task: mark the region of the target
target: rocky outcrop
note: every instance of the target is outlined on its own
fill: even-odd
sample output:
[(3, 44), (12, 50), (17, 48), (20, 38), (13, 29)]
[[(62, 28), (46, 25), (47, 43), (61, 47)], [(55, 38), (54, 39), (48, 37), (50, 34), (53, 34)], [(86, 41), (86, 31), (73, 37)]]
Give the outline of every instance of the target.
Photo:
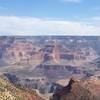
[(6, 80), (0, 77), (0, 100), (44, 100), (35, 92), (37, 91), (28, 90), (24, 88), (19, 85), (14, 85), (9, 82)]
[(56, 92), (58, 93), (55, 93), (51, 99), (52, 100), (100, 100), (100, 80), (94, 80), (96, 79), (91, 80), (93, 79), (89, 80), (75, 80), (73, 77), (69, 82), (69, 84), (65, 87), (61, 89), (63, 90)]

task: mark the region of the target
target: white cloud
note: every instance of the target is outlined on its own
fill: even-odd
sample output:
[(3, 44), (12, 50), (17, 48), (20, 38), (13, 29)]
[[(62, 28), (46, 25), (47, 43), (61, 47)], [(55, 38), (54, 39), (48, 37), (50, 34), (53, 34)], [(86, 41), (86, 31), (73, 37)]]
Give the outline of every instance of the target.
[(79, 3), (83, 0), (62, 0), (63, 2), (74, 3)]
[(93, 25), (90, 23), (88, 24), (84, 22), (80, 22), (70, 21), (62, 20), (44, 19), (36, 18), (28, 17), (24, 17), (8, 16), (0, 16), (0, 35), (100, 35), (100, 25), (98, 26)]

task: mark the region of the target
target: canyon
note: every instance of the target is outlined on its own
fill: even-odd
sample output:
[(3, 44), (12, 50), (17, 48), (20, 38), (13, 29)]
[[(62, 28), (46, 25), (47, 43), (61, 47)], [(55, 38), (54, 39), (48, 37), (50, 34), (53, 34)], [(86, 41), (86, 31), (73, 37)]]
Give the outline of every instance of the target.
[[(36, 36), (32, 37), (28, 36), (27, 37), (23, 36), (3, 36), (5, 37), (0, 37), (0, 75), (6, 80), (15, 85), (19, 85), (25, 88), (26, 89), (35, 90), (42, 95), (42, 97), (46, 98), (46, 100), (49, 100), (52, 95), (56, 93), (61, 90), (62, 90), (62, 88), (68, 84), (71, 78), (72, 77), (73, 77), (78, 80), (86, 80), (90, 79), (94, 77), (99, 80), (100, 78), (100, 45), (99, 47), (100, 41), (100, 37), (94, 37), (88, 36), (90, 37), (80, 36)], [(63, 100), (68, 100), (66, 99), (60, 99)]]

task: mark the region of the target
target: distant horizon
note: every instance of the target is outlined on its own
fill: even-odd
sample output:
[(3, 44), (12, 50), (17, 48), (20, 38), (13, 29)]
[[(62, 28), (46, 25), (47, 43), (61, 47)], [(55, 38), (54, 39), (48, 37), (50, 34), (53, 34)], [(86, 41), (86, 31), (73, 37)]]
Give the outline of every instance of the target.
[(12, 34), (8, 35), (0, 35), (0, 37), (7, 37), (5, 36), (12, 37), (43, 37), (41, 36), (46, 37), (44, 36), (49, 37), (49, 36), (53, 37), (57, 37), (55, 36), (60, 37), (65, 37), (63, 36), (70, 37), (100, 37), (100, 35), (60, 35), (54, 34), (56, 35), (52, 34), (54, 35), (50, 34), (48, 35), (44, 34), (46, 35), (39, 34), (41, 35), (21, 35), (23, 34), (19, 35), (13, 35), (15, 34), (11, 35)]

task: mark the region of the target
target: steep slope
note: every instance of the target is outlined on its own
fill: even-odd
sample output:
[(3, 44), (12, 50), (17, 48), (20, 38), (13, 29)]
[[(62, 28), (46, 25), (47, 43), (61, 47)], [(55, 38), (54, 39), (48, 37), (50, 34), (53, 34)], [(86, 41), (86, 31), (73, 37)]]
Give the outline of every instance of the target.
[(7, 81), (0, 77), (0, 100), (44, 100), (42, 98), (38, 96), (36, 92), (34, 91), (25, 90), (25, 89), (19, 86), (15, 86)]
[(76, 80), (72, 78), (69, 82), (69, 84), (60, 91), (59, 91), (53, 95), (53, 96), (51, 100), (100, 100), (100, 80), (93, 79), (87, 80)]
[(98, 66), (96, 67), (100, 68), (100, 57), (96, 58), (98, 59), (93, 60), (90, 64), (94, 66)]

